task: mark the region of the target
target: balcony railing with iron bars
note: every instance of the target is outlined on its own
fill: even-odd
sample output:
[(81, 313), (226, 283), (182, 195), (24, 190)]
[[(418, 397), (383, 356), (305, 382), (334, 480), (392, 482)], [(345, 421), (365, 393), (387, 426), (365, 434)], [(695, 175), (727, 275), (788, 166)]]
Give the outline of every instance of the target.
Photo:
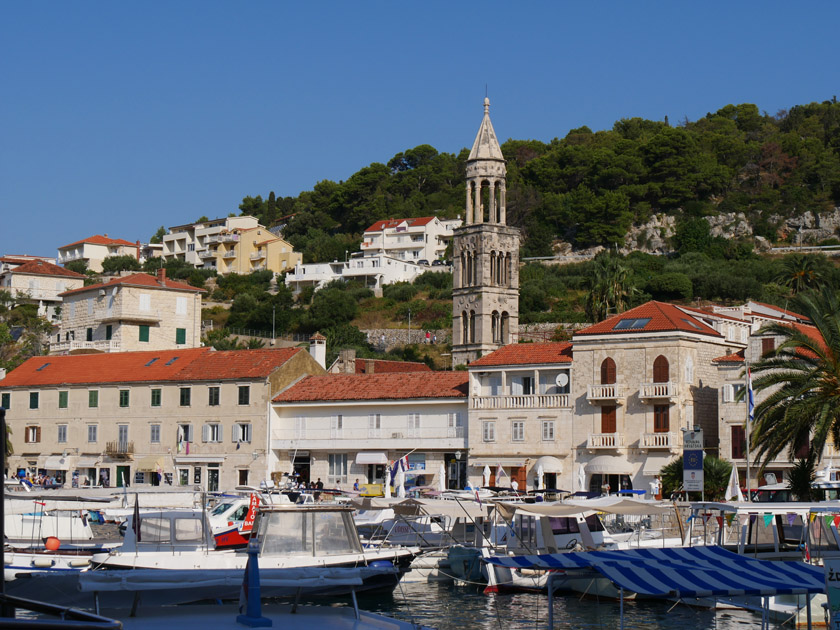
[(106, 442), (105, 454), (109, 456), (126, 456), (134, 453), (134, 449), (133, 442), (121, 441)]

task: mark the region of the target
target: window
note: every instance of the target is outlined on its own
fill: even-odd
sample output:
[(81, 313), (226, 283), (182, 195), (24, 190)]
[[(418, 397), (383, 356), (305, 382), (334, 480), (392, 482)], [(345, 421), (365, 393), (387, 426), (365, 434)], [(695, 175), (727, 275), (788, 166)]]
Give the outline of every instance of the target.
[(616, 384), (616, 365), (613, 359), (608, 356), (601, 364), (601, 385)]
[(189, 469), (183, 468), (178, 469), (178, 486), (185, 486), (189, 485)]
[(346, 483), (348, 475), (348, 461), (346, 453), (330, 453), (328, 457), (329, 463), (328, 482), (331, 484)]
[(495, 442), (495, 421), (482, 421), (482, 434), (484, 442)]
[(665, 383), (669, 381), (669, 362), (664, 356), (660, 355), (654, 360), (653, 369), (653, 382), (658, 383)]
[(767, 355), (775, 350), (775, 338), (771, 337), (762, 338), (762, 356)]
[(339, 414), (331, 417), (331, 438), (337, 438), (343, 436), (343, 415)]
[(68, 426), (65, 424), (58, 424), (57, 427), (57, 443), (67, 443), (67, 432)]
[(110, 325), (106, 325), (105, 332), (105, 340), (109, 340), (108, 341), (112, 340), (113, 333), (113, 329), (112, 325), (108, 324)]
[(665, 433), (669, 432), (669, 405), (656, 405), (654, 408), (654, 432), (659, 433)]
[(368, 430), (369, 437), (379, 437), (381, 428), (381, 414), (377, 413), (375, 414), (370, 414), (369, 417), (369, 432)]
[(60, 409), (64, 409), (68, 408), (68, 397), (69, 391), (59, 391), (58, 393), (59, 395), (58, 406)]
[(151, 398), (150, 405), (153, 407), (161, 407), (161, 395), (162, 393), (160, 388), (156, 388), (151, 390)]
[(7, 393), (2, 393), (2, 395), (0, 405), (1, 406), (6, 409), (10, 409), (10, 393), (6, 392)]
[(161, 424), (150, 424), (150, 443), (160, 443), (160, 434)]
[(139, 342), (149, 342), (149, 332), (150, 328), (149, 325), (141, 325), (137, 328), (139, 328)]
[(87, 329), (86, 327), (86, 341), (91, 342), (93, 341), (93, 329), (92, 327), (88, 327)]
[(233, 434), (232, 441), (235, 443), (251, 443), (251, 423), (235, 423), (233, 426)]
[(29, 409), (39, 409), (39, 392), (30, 392), (29, 397)]
[(613, 434), (617, 432), (616, 412), (618, 408), (614, 405), (605, 405), (601, 407), (601, 433), (606, 434)]
[(196, 465), (193, 469), (193, 483), (196, 484), (201, 484), (202, 472), (202, 468)]
[(186, 344), (186, 328), (176, 328), (176, 334), (175, 341), (177, 345), (181, 345)]
[(542, 421), (542, 441), (554, 441), (555, 437), (555, 425), (554, 421)]
[(97, 441), (98, 425), (92, 424), (87, 426), (87, 443), (96, 443)]
[(420, 413), (409, 413), (408, 416), (408, 435), (416, 437), (419, 436), (420, 424)]
[(734, 425), (731, 428), (731, 459), (744, 459), (746, 454), (746, 435), (744, 426)]
[(190, 406), (191, 402), (191, 389), (188, 387), (180, 388), (180, 406)]
[(516, 376), (512, 378), (511, 385), (511, 395), (531, 395), (535, 393), (534, 388), (534, 378), (531, 376)]
[(134, 483), (137, 484), (144, 484), (145, 482), (145, 472), (137, 471), (136, 470), (134, 477)]
[(122, 445), (127, 444), (128, 440), (128, 435), (129, 425), (118, 425), (118, 442)]
[(191, 424), (178, 424), (178, 436), (179, 442), (184, 442), (189, 443), (193, 442), (193, 433)]
[(463, 420), (461, 414), (458, 412), (450, 412), (448, 415), (448, 437), (464, 437)]
[(98, 408), (98, 390), (90, 390), (88, 393), (88, 399), (89, 408)]
[(38, 426), (27, 426), (25, 432), (24, 438), (26, 443), (39, 443), (41, 440), (41, 428)]
[(250, 385), (238, 386), (238, 405), (250, 405)]
[(176, 297), (176, 315), (187, 315), (187, 297)]
[(125, 408), (129, 407), (129, 402), (130, 394), (129, 390), (119, 390), (119, 405), (121, 408)]
[(512, 441), (524, 441), (525, 437), (525, 421), (512, 421), (511, 426), (511, 437)]
[(216, 406), (220, 405), (220, 386), (210, 386), (208, 389), (208, 406)]
[(297, 416), (295, 419), (295, 437), (299, 439), (305, 437), (306, 429), (306, 421), (305, 417), (301, 416)]
[(202, 430), (202, 438), (203, 442), (217, 443), (222, 441), (221, 423), (208, 423), (203, 425)]
[(150, 295), (144, 293), (139, 295), (139, 310), (143, 311), (147, 311), (151, 310)]

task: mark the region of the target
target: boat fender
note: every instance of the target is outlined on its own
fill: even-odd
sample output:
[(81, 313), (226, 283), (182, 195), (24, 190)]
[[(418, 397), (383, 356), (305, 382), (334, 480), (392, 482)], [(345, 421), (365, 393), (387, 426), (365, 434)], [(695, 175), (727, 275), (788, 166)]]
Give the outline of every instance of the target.
[(386, 567), (392, 567), (394, 566), (392, 562), (388, 560), (375, 560), (370, 562), (368, 566), (381, 568)]

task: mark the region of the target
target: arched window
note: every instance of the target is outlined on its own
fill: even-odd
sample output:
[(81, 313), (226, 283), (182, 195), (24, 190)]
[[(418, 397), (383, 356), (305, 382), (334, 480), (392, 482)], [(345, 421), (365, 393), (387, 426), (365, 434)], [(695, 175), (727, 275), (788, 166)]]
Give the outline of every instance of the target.
[(496, 273), (497, 255), (495, 251), (491, 251), (490, 256), (490, 283), (495, 285), (497, 276)]
[(510, 318), (508, 312), (503, 312), (501, 318), (501, 343), (506, 344), (511, 343), (510, 330)]
[(497, 311), (493, 311), (491, 318), (491, 334), (493, 343), (500, 343), (501, 337), (501, 325), (500, 316)]
[(468, 312), (464, 311), (461, 316), (462, 332), (461, 339), (461, 343), (468, 343), (469, 337), (469, 322)]
[(613, 359), (608, 357), (601, 363), (601, 384), (616, 384), (616, 365)]
[(669, 381), (669, 362), (663, 355), (659, 355), (654, 361), (653, 368), (653, 382), (658, 383), (665, 383)]
[(469, 343), (475, 343), (475, 311), (470, 311), (469, 318)]

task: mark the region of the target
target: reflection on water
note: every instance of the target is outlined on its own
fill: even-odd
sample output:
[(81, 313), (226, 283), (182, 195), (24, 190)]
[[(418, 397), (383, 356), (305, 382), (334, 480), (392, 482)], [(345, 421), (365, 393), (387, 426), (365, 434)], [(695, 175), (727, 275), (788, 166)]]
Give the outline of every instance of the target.
[[(548, 600), (545, 595), (528, 593), (485, 595), (480, 589), (441, 584), (406, 583), (399, 586), (393, 595), (359, 595), (359, 604), (361, 608), (444, 630), (501, 629), (510, 630), (547, 628)], [(671, 610), (672, 603), (653, 601), (626, 601), (625, 606), (625, 627), (629, 629), (696, 630), (711, 628), (726, 630), (743, 630), (760, 626), (760, 616), (738, 610), (711, 611), (679, 605)], [(620, 628), (620, 607), (618, 601), (559, 596), (554, 599), (555, 628), (571, 629)]]

